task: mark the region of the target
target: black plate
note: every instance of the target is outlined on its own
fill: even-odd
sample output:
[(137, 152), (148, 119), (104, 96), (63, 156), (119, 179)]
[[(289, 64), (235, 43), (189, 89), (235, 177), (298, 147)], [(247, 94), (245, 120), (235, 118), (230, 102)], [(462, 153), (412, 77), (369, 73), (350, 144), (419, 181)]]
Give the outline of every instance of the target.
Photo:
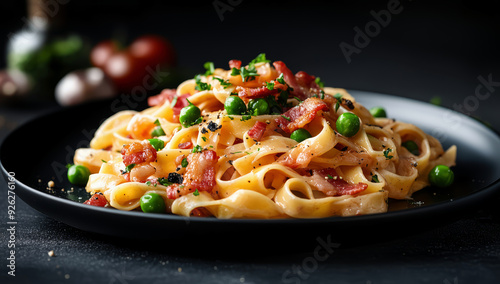
[[(5, 139), (0, 149), (0, 159), (4, 175), (15, 173), (17, 195), (32, 207), (48, 216), (74, 227), (87, 231), (119, 237), (149, 239), (185, 238), (192, 236), (206, 238), (208, 234), (216, 240), (227, 239), (231, 236), (258, 238), (264, 234), (271, 235), (276, 239), (294, 239), (299, 236), (315, 237), (326, 233), (339, 239), (359, 233), (360, 229), (374, 235), (381, 235), (383, 231), (392, 234), (405, 230), (415, 232), (425, 227), (439, 225), (455, 219), (493, 196), (500, 189), (500, 137), (493, 131), (473, 119), (440, 107), (408, 99), (368, 92), (352, 91), (356, 99), (367, 107), (382, 105), (386, 108), (390, 117), (417, 125), (428, 133), (438, 137), (446, 148), (454, 144), (458, 146), (457, 166), (454, 168), (456, 179), (452, 187), (445, 189), (427, 188), (414, 194), (414, 201), (390, 201), (390, 212), (363, 216), (314, 219), (243, 220), (220, 220), (213, 218), (189, 218), (171, 215), (121, 211), (108, 208), (101, 208), (79, 204), (89, 197), (83, 188), (72, 187), (65, 177), (66, 172), (65, 165), (72, 162), (74, 150), (80, 147), (87, 147), (93, 133), (103, 120), (114, 113), (113, 107), (120, 106), (114, 101), (102, 101), (65, 109), (36, 119), (18, 128)], [(47, 183), (50, 179), (56, 183), (55, 189), (47, 189)]]

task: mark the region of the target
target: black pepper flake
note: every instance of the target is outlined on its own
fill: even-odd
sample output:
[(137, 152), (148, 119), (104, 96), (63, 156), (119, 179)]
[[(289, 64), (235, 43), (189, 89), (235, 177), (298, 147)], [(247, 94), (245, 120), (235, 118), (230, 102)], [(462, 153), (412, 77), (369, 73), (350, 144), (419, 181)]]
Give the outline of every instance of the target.
[(168, 182), (173, 183), (181, 184), (183, 181), (183, 176), (178, 173), (173, 172), (168, 174), (168, 179), (167, 177)]
[(177, 193), (180, 193), (180, 190), (177, 190)]
[(346, 151), (348, 148), (349, 147), (345, 146), (339, 151)]
[(343, 100), (345, 101), (345, 105), (350, 109), (353, 110), (355, 108), (352, 102), (353, 101), (351, 101), (347, 99)]
[(204, 127), (201, 129), (201, 133), (204, 134), (208, 133), (207, 129)]
[(229, 160), (228, 163), (231, 165), (233, 165), (233, 160)]
[(211, 120), (208, 124), (208, 126), (207, 126), (210, 131), (214, 132), (222, 127), (222, 125), (218, 125), (218, 124), (212, 121)]

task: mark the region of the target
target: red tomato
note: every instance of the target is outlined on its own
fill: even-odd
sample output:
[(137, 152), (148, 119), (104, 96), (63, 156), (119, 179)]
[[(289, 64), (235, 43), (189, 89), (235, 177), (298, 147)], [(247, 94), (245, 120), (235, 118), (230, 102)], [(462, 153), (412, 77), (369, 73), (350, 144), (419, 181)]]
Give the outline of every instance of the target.
[(161, 67), (171, 67), (175, 65), (176, 58), (173, 46), (164, 37), (153, 35), (147, 35), (138, 38), (126, 49), (120, 50), (117, 43), (110, 40), (104, 41), (95, 46), (91, 53), (91, 61), (93, 65), (102, 69), (105, 73), (113, 82), (115, 86), (120, 92), (129, 93), (135, 87), (144, 85), (144, 80), (147, 76), (151, 76), (152, 70), (157, 70), (157, 64)]
[(125, 92), (129, 92), (134, 87), (143, 85), (143, 79), (147, 73), (146, 69), (146, 65), (142, 61), (138, 60), (131, 55), (127, 52), (122, 51), (111, 56), (103, 68), (104, 72), (109, 76), (114, 83), (118, 90)]
[(116, 42), (111, 40), (107, 40), (99, 43), (92, 50), (90, 56), (91, 63), (95, 66), (101, 68), (105, 67), (104, 66), (112, 55), (118, 52), (118, 46)]
[(129, 51), (134, 57), (144, 61), (148, 65), (152, 67), (158, 64), (162, 66), (166, 66), (170, 67), (174, 66), (176, 62), (176, 58), (174, 49), (171, 43), (164, 38), (160, 36), (152, 35), (146, 35), (138, 38), (129, 46)]
[(102, 193), (95, 193), (95, 194), (91, 196), (91, 198), (84, 202), (84, 204), (101, 207), (105, 207), (108, 203), (108, 202), (105, 197)]

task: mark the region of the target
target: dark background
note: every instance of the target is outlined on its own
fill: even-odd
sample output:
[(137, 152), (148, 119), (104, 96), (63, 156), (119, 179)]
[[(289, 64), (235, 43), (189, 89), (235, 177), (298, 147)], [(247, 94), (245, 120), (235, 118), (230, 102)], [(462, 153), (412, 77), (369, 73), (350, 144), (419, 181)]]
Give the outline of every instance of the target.
[[(492, 1), (401, 1), (402, 12), (392, 16), (389, 24), (381, 30), (359, 54), (353, 54), (351, 63), (347, 62), (339, 47), (342, 42), (354, 45), (355, 27), (361, 28), (374, 19), (370, 12), (386, 9), (388, 1), (243, 1), (224, 13), (222, 22), (211, 1), (120, 1), (74, 0), (60, 7), (61, 34), (73, 32), (85, 36), (92, 44), (114, 36), (131, 41), (143, 33), (156, 33), (167, 37), (177, 49), (179, 67), (193, 75), (203, 70), (202, 64), (209, 60), (222, 67), (231, 59), (252, 60), (259, 52), (265, 52), (270, 60), (283, 60), (294, 73), (301, 70), (321, 77), (326, 85), (391, 94), (427, 102), (434, 97), (441, 97), (443, 106), (448, 108), (471, 101), (479, 84), (479, 75), (500, 83), (500, 29), (499, 12)], [(38, 278), (40, 282), (60, 283), (68, 282), (135, 283), (193, 282), (206, 283), (279, 283), (283, 273), (313, 254), (309, 251), (259, 255), (216, 256), (198, 256), (192, 244), (185, 244), (187, 253), (160, 253), (149, 250), (141, 250), (140, 246), (80, 231), (45, 217), (17, 199), (18, 229), (18, 279), (1, 277), (10, 281), (25, 282)], [(460, 284), (465, 283), (498, 283), (500, 267), (500, 228), (498, 206), (493, 202), (476, 211), (466, 212), (461, 219), (428, 231), (376, 242), (342, 246), (307, 279), (302, 279), (300, 283), (426, 283)], [(11, 129), (41, 113), (57, 109), (55, 102), (35, 98), (36, 103), (30, 102), (0, 107), (0, 141)], [(23, 28), (27, 5), (22, 1), (3, 1), (0, 5), (0, 54), (4, 54), (8, 35)], [(494, 90), (489, 98), (478, 101), (470, 114), (491, 124), (496, 130), (500, 130), (500, 121), (497, 109), (500, 105), (499, 90)], [(2, 223), (6, 220), (6, 197), (1, 193)], [(2, 224), (2, 247), (6, 244), (7, 236)], [(46, 253), (54, 248), (58, 257), (49, 258)], [(0, 186), (4, 190), (6, 182), (0, 176)], [(0, 68), (5, 66), (4, 57), (0, 57)], [(3, 264), (2, 275), (7, 271)], [(234, 252), (239, 248), (228, 248)]]

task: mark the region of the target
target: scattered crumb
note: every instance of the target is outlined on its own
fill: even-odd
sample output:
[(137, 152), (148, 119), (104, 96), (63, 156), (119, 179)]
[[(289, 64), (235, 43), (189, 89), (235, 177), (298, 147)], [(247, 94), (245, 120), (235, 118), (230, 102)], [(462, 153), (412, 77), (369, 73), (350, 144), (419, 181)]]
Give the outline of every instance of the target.
[(65, 276), (65, 279), (69, 279), (70, 277), (70, 275), (69, 274), (65, 274), (64, 278)]
[(241, 277), (240, 280), (241, 283), (244, 283), (245, 282), (245, 278), (243, 277)]
[(50, 180), (48, 183), (48, 187), (53, 188), (55, 185), (54, 181)]
[(214, 270), (218, 270), (217, 266), (214, 266), (213, 270), (214, 268)]
[(180, 266), (178, 269), (178, 272), (182, 272), (182, 268)]
[(41, 183), (43, 181), (40, 179), (38, 179), (38, 182)]
[(50, 257), (54, 257), (55, 255), (54, 251), (52, 250), (48, 252), (48, 254)]

